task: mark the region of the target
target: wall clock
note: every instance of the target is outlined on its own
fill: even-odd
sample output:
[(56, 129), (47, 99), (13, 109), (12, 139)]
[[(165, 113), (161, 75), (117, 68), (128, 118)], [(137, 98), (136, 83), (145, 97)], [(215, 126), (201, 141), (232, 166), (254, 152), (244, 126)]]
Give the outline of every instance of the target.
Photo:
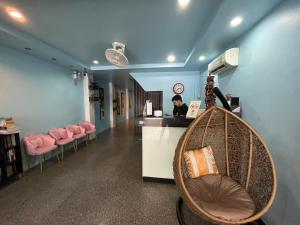
[(182, 94), (184, 91), (184, 85), (181, 83), (176, 83), (173, 87), (173, 92), (176, 94)]

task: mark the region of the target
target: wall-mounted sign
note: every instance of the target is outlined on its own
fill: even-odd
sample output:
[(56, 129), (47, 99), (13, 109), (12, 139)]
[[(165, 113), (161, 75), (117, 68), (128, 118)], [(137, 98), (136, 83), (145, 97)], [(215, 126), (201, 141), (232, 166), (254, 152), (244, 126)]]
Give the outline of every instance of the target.
[(173, 92), (176, 94), (182, 94), (184, 91), (184, 85), (181, 83), (176, 83), (173, 87)]

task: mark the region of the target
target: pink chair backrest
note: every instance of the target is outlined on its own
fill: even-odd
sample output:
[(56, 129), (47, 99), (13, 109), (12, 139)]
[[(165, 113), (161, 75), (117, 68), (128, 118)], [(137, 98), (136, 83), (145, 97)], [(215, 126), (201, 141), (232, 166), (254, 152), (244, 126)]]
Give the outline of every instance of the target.
[(95, 129), (95, 125), (92, 123), (87, 121), (83, 121), (79, 123), (80, 126), (84, 128), (86, 129), (84, 130), (88, 130), (87, 131)]
[(37, 148), (39, 148), (45, 146), (50, 146), (54, 145), (55, 141), (50, 135), (44, 134), (34, 134), (32, 135), (24, 136), (23, 141), (26, 147), (26, 152), (27, 150), (28, 154), (35, 154)]
[(63, 139), (72, 138), (73, 135), (74, 134), (67, 129), (63, 128), (54, 128), (50, 130), (49, 133), (54, 139), (55, 137), (55, 140), (59, 140)]
[(85, 133), (85, 129), (83, 127), (73, 124), (72, 125), (68, 125), (66, 128), (70, 131), (75, 135), (78, 134)]

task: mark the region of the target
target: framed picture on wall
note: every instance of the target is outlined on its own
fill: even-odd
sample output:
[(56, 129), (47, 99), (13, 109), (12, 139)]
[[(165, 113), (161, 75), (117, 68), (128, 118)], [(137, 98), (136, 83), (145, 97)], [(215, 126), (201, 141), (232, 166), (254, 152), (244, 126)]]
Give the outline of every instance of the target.
[(104, 120), (104, 113), (105, 115), (104, 111), (105, 113), (104, 102), (104, 90), (103, 88), (99, 88), (99, 102), (100, 116), (100, 120)]
[(120, 97), (119, 92), (116, 93), (117, 97), (117, 114), (120, 115), (121, 109), (120, 110), (121, 106), (120, 101)]
[(131, 103), (131, 99), (129, 94), (128, 99), (129, 103), (128, 101), (129, 107), (130, 110), (132, 106)]
[(121, 92), (121, 114), (124, 114), (125, 112), (125, 97), (123, 92)]

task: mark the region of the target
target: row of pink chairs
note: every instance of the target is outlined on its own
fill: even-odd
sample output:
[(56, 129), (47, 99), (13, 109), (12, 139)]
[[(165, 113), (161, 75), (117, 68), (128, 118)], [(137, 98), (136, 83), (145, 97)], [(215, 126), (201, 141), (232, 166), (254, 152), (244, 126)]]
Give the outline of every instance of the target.
[[(80, 139), (85, 139), (86, 145), (88, 145), (88, 141), (91, 135), (96, 133), (96, 129), (94, 124), (90, 122), (85, 121), (78, 124), (74, 124), (66, 126), (66, 128), (54, 128), (49, 131), (49, 134), (34, 134), (23, 137), (23, 141), (27, 154), (33, 156), (39, 156), (40, 160), (40, 170), (42, 174), (42, 165), (43, 161), (42, 157), (44, 157), (46, 153), (48, 153), (54, 150), (59, 146), (61, 149), (61, 159), (63, 162), (64, 156), (64, 149), (65, 145), (73, 143), (74, 150), (76, 152), (78, 148), (78, 144)], [(60, 162), (59, 153), (58, 150), (56, 155), (58, 162)]]

